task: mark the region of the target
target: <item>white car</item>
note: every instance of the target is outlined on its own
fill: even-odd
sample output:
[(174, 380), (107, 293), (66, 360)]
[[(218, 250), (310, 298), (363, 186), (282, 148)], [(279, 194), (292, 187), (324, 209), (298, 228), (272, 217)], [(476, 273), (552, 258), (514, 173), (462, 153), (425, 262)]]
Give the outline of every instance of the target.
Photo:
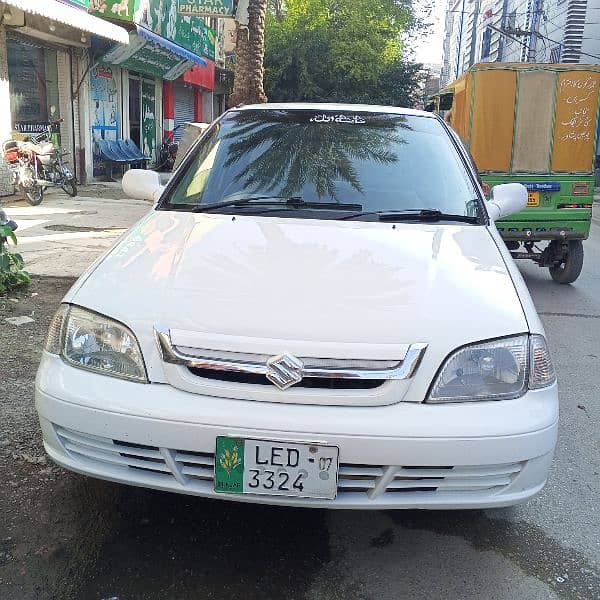
[(528, 195), (521, 184), (498, 185), (486, 202), (471, 161), (455, 134), (436, 115), (389, 107), (318, 104), (269, 104), (232, 109), (215, 122), (193, 147), (164, 191), (155, 172), (128, 171), (123, 186), (132, 196), (156, 199), (155, 207), (86, 272), (67, 294), (51, 325), (36, 382), (36, 400), (46, 452), (58, 465), (90, 476), (128, 484), (212, 498), (286, 505), (340, 508), (477, 508), (506, 506), (526, 501), (541, 490), (547, 478), (557, 437), (558, 404), (557, 385), (542, 326), (520, 274), (496, 230), (494, 220), (523, 209)]

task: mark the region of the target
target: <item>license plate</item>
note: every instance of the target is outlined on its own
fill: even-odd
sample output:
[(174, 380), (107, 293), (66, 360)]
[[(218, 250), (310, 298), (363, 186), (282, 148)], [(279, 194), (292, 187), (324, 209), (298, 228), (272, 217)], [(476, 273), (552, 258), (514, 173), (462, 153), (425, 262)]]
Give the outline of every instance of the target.
[(325, 499), (332, 499), (336, 498), (339, 448), (333, 446), (225, 437), (217, 437), (216, 443), (214, 479), (214, 492), (234, 494), (255, 494)]
[(538, 191), (530, 191), (529, 190), (528, 195), (527, 207), (538, 207), (540, 204), (540, 192)]

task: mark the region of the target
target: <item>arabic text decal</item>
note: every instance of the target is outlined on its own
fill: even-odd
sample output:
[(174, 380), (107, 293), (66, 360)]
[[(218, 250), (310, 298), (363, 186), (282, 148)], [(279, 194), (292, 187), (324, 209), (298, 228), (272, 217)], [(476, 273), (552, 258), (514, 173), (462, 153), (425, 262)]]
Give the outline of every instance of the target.
[(339, 123), (366, 124), (366, 119), (360, 115), (330, 114), (320, 114), (311, 118), (309, 122), (320, 123), (333, 123), (331, 122)]

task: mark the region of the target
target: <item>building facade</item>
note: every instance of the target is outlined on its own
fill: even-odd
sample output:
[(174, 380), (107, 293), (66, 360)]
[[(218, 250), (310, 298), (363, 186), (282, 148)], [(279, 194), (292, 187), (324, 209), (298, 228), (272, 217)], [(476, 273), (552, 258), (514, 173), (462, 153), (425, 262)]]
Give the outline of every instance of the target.
[[(13, 136), (41, 132), (50, 125), (54, 140), (68, 153), (67, 159), (78, 176), (84, 175), (80, 158), (85, 155), (88, 103), (82, 83), (86, 81), (91, 37), (95, 36), (109, 43), (125, 42), (128, 38), (126, 30), (90, 15), (79, 0), (68, 3), (51, 0), (35, 3), (24, 0), (4, 0), (0, 5), (0, 142)], [(0, 157), (0, 196), (13, 193), (12, 178), (7, 164)]]
[(94, 177), (104, 177), (104, 165), (98, 144), (101, 140), (132, 139), (153, 162), (157, 159), (158, 146), (165, 137), (179, 139), (186, 121), (211, 121), (215, 116), (213, 109), (213, 97), (217, 34), (217, 19), (197, 16), (185, 16), (178, 13), (178, 0), (91, 0), (89, 7), (94, 15), (121, 24), (129, 30), (129, 43), (109, 46), (99, 43), (94, 50), (98, 66), (91, 71), (91, 100), (92, 164), (88, 165)]
[(600, 63), (600, 0), (449, 0), (446, 16), (441, 79), (442, 85), (446, 85), (458, 77), (473, 64), (480, 62), (533, 62)]
[[(100, 140), (132, 139), (154, 162), (160, 144), (165, 136), (178, 138), (186, 121), (210, 122), (225, 109), (223, 82), (225, 44), (222, 38), (232, 27), (221, 24), (234, 19), (179, 15), (177, 0), (0, 0), (0, 143), (14, 136), (37, 132), (55, 121), (53, 140), (69, 153), (68, 159), (80, 183), (106, 176), (98, 144)], [(13, 193), (10, 170), (0, 157), (0, 196)], [(221, 95), (215, 96), (215, 86)]]

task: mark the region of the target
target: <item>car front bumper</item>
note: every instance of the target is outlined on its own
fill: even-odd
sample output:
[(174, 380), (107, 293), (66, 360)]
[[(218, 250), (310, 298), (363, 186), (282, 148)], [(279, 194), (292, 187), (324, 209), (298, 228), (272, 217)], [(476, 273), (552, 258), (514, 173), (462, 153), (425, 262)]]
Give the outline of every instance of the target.
[[(116, 482), (193, 495), (259, 503), (334, 508), (378, 509), (405, 508), (449, 509), (500, 507), (524, 502), (544, 488), (557, 437), (558, 402), (556, 386), (529, 393), (517, 400), (453, 405), (429, 405), (405, 402), (381, 407), (308, 406), (234, 400), (191, 394), (164, 384), (138, 384), (86, 372), (65, 365), (58, 357), (44, 353), (36, 382), (36, 400), (46, 452), (59, 465), (76, 472)], [(317, 443), (340, 447), (340, 466), (337, 499), (326, 500), (215, 493), (212, 485), (216, 436)]]

